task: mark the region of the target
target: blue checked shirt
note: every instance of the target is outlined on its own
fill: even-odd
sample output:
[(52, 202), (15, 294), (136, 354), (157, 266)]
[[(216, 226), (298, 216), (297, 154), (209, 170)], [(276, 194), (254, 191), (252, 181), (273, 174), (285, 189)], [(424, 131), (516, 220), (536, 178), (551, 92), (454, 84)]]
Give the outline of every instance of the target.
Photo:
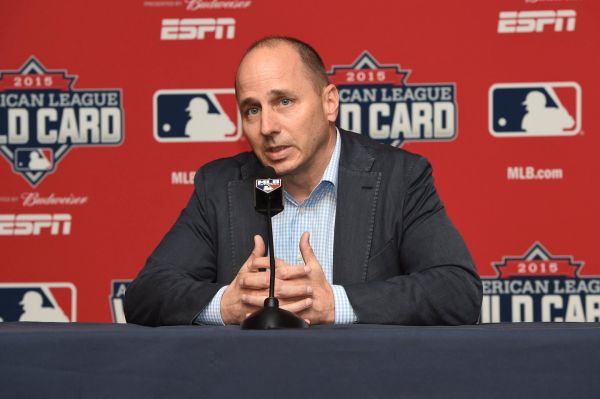
[[(300, 236), (307, 230), (310, 234), (310, 244), (321, 265), (327, 281), (332, 284), (333, 274), (333, 250), (339, 161), (341, 149), (340, 136), (337, 131), (336, 143), (332, 156), (321, 180), (301, 206), (284, 189), (284, 210), (272, 219), (275, 251), (275, 256), (292, 265), (305, 265), (299, 249)], [(352, 308), (344, 288), (339, 285), (332, 285), (335, 306), (335, 324), (349, 324), (357, 321), (357, 317)], [(211, 301), (197, 317), (195, 323), (200, 324), (223, 325), (220, 310), (220, 304), (222, 296), (227, 286), (218, 291)]]

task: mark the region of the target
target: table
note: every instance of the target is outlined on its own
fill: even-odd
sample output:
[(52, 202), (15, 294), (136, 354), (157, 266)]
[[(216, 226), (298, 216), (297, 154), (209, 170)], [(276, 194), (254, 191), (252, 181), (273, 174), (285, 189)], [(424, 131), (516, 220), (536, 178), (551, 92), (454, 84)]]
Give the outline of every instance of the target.
[(305, 330), (242, 331), (238, 327), (182, 326), (152, 328), (133, 325), (72, 323), (0, 323), (0, 398), (56, 397), (141, 398), (428, 398), (590, 398), (600, 397), (600, 323), (505, 324), (447, 327), (383, 326), (374, 325), (318, 326)]

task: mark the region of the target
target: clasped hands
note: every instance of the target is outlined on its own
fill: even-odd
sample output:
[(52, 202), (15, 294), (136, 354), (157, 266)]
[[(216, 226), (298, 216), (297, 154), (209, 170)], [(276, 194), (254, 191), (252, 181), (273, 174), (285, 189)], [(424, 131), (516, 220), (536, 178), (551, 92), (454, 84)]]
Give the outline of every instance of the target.
[[(301, 236), (299, 247), (305, 266), (291, 265), (280, 259), (276, 259), (275, 268), (276, 273), (275, 284), (275, 295), (279, 301), (279, 307), (294, 313), (310, 324), (333, 324), (335, 319), (333, 289), (327, 281), (320, 265), (310, 245), (308, 231)], [(221, 300), (221, 315), (225, 324), (239, 324), (250, 314), (262, 307), (269, 291), (270, 264), (269, 257), (265, 257), (265, 245), (261, 236), (254, 236), (254, 249), (232, 282), (226, 289)], [(267, 272), (260, 272), (259, 269), (267, 269)]]

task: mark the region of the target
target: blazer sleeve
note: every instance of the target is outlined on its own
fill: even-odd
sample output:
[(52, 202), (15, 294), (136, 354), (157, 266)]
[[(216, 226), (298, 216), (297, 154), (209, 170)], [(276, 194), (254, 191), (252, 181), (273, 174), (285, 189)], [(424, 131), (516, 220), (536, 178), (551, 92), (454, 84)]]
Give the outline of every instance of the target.
[(215, 201), (209, 202), (207, 198), (204, 172), (201, 168), (195, 176), (195, 189), (187, 205), (175, 223), (148, 259), (144, 267), (127, 289), (124, 308), (127, 322), (150, 326), (190, 324), (224, 284), (216, 282), (217, 271), (216, 224), (216, 212)]
[[(383, 249), (369, 259), (369, 267), (379, 262), (398, 262), (391, 269), (397, 271), (396, 275), (377, 281), (369, 281), (345, 286), (346, 292), (360, 323), (423, 325), (455, 325), (476, 323), (479, 316), (482, 297), (482, 285), (469, 252), (461, 236), (448, 217), (434, 185), (431, 167), (425, 158), (419, 157), (412, 164), (406, 176), (405, 194), (401, 210), (383, 207), (383, 217), (396, 219), (396, 234)], [(398, 202), (388, 201), (389, 207)]]

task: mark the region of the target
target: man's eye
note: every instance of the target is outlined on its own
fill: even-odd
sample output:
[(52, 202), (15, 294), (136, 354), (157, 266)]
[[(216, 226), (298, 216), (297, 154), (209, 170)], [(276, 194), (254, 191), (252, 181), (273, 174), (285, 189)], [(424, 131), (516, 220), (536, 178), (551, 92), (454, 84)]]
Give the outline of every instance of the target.
[(258, 114), (259, 110), (257, 107), (252, 107), (247, 110), (247, 114), (251, 116), (251, 115), (255, 115)]
[(291, 104), (292, 103), (291, 99), (285, 98), (280, 101), (282, 105), (287, 106)]

